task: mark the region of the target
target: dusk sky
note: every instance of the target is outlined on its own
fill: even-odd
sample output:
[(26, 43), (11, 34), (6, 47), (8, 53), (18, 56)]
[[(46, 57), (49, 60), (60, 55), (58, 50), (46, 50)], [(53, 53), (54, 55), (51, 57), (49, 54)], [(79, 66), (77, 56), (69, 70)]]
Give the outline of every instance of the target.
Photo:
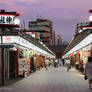
[(76, 24), (79, 22), (88, 21), (90, 13), (89, 15), (88, 10), (91, 9), (92, 9), (92, 0), (0, 0), (0, 9), (4, 9), (9, 12), (15, 11), (19, 13), (20, 13), (20, 17), (19, 17), (21, 21), (21, 22), (25, 21), (27, 26), (27, 23), (30, 21), (36, 20), (39, 14), (43, 18), (45, 18), (50, 20), (53, 21), (53, 26), (55, 30), (56, 34), (60, 34), (62, 36), (63, 40), (67, 41), (68, 42), (72, 39), (75, 31)]

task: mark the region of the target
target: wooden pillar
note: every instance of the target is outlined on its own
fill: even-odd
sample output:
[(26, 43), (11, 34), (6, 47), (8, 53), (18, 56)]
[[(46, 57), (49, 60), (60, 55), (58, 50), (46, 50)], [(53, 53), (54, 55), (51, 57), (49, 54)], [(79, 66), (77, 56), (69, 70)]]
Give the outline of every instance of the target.
[(16, 55), (17, 59), (16, 60), (16, 75), (18, 79), (19, 77), (19, 52), (17, 48)]
[(1, 59), (2, 63), (1, 61), (2, 65), (1, 63), (2, 67), (2, 72), (1, 70), (2, 74), (2, 86), (6, 85), (5, 84), (5, 67), (4, 54), (4, 48), (1, 48)]
[(92, 56), (92, 48), (91, 46), (90, 52), (90, 56)]

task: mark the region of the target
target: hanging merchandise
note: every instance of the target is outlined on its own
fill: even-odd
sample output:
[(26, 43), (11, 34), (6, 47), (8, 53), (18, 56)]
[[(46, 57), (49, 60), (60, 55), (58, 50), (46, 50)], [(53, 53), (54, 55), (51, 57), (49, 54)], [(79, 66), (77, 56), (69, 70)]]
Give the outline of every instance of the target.
[(84, 64), (86, 64), (88, 56), (88, 55), (87, 51), (83, 51), (83, 58)]
[(27, 57), (30, 56), (30, 50), (29, 52), (27, 49), (26, 54)]
[(31, 53), (32, 57), (34, 55), (34, 51), (32, 51)]
[(30, 51), (26, 49), (27, 50), (24, 50), (20, 49), (19, 58), (19, 75), (22, 76), (27, 77), (29, 75), (30, 71), (30, 61), (31, 63), (30, 58)]
[(24, 76), (25, 68), (25, 58), (19, 58), (19, 74), (20, 76)]
[(27, 63), (28, 62), (24, 61), (24, 77), (27, 77), (28, 74), (27, 69)]

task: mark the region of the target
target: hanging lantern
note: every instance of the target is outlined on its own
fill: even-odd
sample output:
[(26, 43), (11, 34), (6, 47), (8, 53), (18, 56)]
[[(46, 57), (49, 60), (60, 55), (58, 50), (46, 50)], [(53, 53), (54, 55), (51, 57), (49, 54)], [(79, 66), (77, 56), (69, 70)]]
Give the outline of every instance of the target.
[(72, 55), (70, 56), (73, 56), (73, 52)]

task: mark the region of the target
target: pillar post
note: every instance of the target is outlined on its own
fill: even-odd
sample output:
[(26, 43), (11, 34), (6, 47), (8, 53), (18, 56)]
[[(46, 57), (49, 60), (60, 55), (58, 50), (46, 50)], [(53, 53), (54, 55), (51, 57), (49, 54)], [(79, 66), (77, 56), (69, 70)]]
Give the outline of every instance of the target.
[(2, 67), (2, 72), (1, 70), (2, 74), (2, 86), (6, 85), (5, 84), (5, 67), (4, 54), (4, 48), (1, 48), (1, 55)]
[(19, 52), (17, 47), (16, 55), (17, 59), (16, 60), (16, 75), (18, 79), (19, 77)]

